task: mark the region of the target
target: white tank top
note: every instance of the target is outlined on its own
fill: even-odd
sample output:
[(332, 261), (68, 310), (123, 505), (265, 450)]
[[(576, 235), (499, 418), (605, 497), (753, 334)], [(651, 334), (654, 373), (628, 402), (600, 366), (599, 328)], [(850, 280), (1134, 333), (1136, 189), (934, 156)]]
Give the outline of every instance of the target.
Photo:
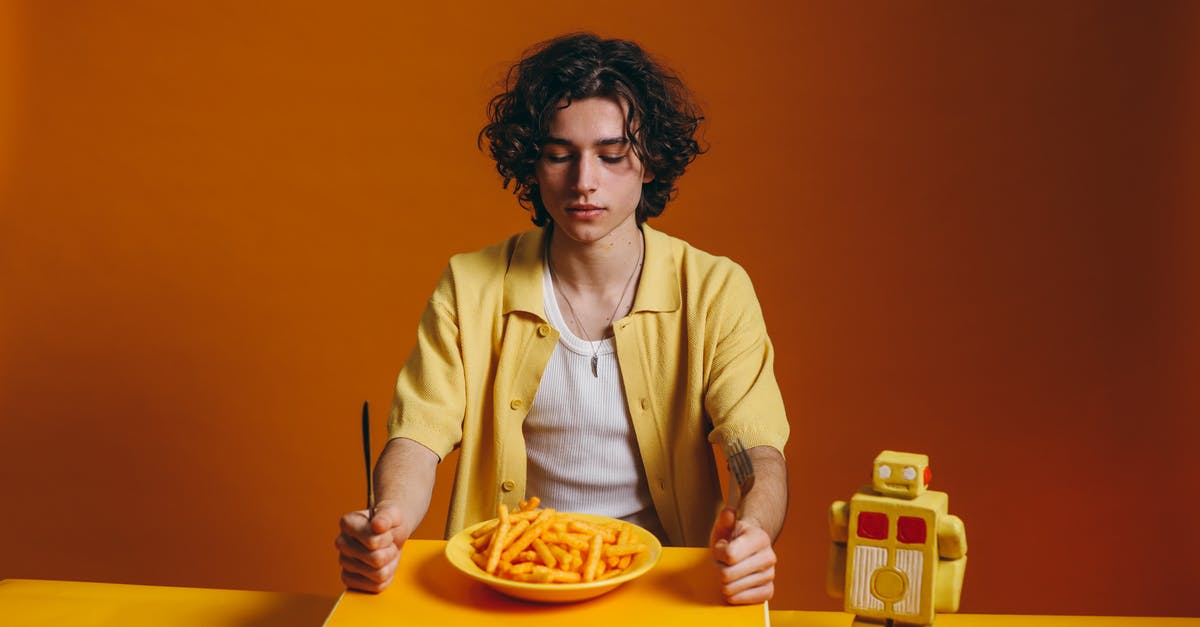
[[(666, 539), (651, 499), (625, 396), (612, 337), (592, 343), (579, 338), (570, 331), (559, 308), (548, 267), (543, 265), (543, 278), (545, 306), (549, 323), (560, 332), (560, 338), (552, 353), (523, 426), (527, 452), (527, 496), (538, 495), (544, 506), (567, 512), (591, 513), (622, 519), (650, 530), (665, 543)], [(594, 349), (598, 349), (598, 376), (592, 375), (591, 362)]]

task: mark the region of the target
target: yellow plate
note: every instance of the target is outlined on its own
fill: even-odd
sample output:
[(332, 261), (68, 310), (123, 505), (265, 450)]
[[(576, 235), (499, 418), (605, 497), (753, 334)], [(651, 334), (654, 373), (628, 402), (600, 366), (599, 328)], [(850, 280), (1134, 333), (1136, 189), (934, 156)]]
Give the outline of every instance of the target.
[[(455, 535), (446, 543), (445, 554), (450, 563), (467, 576), (482, 582), (502, 593), (519, 599), (547, 603), (562, 603), (579, 601), (597, 597), (648, 572), (660, 559), (662, 552), (661, 542), (647, 530), (630, 523), (635, 542), (647, 544), (649, 550), (636, 556), (628, 571), (620, 575), (601, 581), (578, 583), (533, 583), (513, 581), (490, 575), (473, 562), (470, 557), (474, 550), (471, 544), (473, 532), (490, 521), (484, 521), (464, 529)], [(623, 521), (598, 515), (571, 513), (572, 516), (584, 521), (600, 523), (618, 523)]]

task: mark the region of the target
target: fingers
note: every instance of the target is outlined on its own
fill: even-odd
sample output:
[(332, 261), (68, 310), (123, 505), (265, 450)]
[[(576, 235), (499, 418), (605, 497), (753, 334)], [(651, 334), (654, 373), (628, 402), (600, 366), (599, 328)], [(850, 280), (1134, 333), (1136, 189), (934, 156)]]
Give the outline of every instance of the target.
[(736, 522), (736, 513), (733, 509), (725, 508), (719, 514), (714, 523), (710, 536), (710, 548), (716, 548), (718, 542), (724, 541), (727, 542), (732, 537)]
[(740, 562), (757, 553), (770, 548), (772, 544), (770, 536), (758, 526), (738, 520), (727, 543), (714, 545), (714, 557), (723, 564), (730, 565)]
[(399, 509), (394, 506), (385, 504), (379, 504), (374, 511), (374, 515), (370, 521), (370, 528), (377, 534), (381, 534), (394, 528), (400, 524), (401, 520), (401, 515)]
[[(390, 520), (385, 519), (381, 521), (379, 515), (373, 520), (368, 520), (366, 509), (345, 514), (339, 521), (339, 527), (342, 535), (356, 540), (363, 546), (371, 550), (375, 550), (398, 543), (391, 531)], [(380, 529), (380, 523), (389, 525)]]
[(740, 560), (728, 563), (720, 568), (720, 581), (725, 584), (750, 576), (755, 573), (773, 569), (776, 563), (776, 557), (773, 549), (767, 547)]
[(393, 579), (398, 565), (398, 559), (394, 559), (380, 566), (372, 565), (344, 554), (339, 555), (339, 561), (343, 574), (354, 574), (368, 581), (385, 585)]
[(400, 555), (399, 536), (393, 529), (394, 516), (381, 519), (378, 513), (374, 520), (369, 520), (365, 509), (347, 514), (339, 520), (340, 535), (335, 539), (335, 546), (338, 551), (343, 583), (349, 588), (369, 592), (380, 592), (389, 585), (394, 577)]
[(373, 550), (367, 548), (354, 538), (341, 534), (335, 541), (335, 546), (341, 555), (357, 561), (372, 569), (381, 569), (392, 563), (399, 557), (400, 551), (393, 543), (382, 548)]
[[(761, 560), (758, 553), (750, 560), (745, 561), (733, 566), (721, 569), (720, 576), (722, 584), (721, 591), (727, 602), (734, 604), (751, 603), (756, 603), (768, 600), (773, 596), (774, 589), (773, 584), (775, 573), (773, 551), (768, 551), (771, 555)], [(740, 568), (752, 562), (756, 564), (770, 564), (764, 568), (747, 570)]]
[(355, 573), (349, 572), (343, 569), (341, 578), (344, 585), (348, 588), (365, 592), (378, 593), (383, 591), (391, 582), (390, 578), (382, 582), (375, 582)]
[(728, 540), (719, 539), (713, 543), (712, 550), (719, 567), (719, 579), (723, 596), (731, 604), (757, 603), (768, 600), (773, 597), (776, 557), (768, 534), (758, 526), (738, 520)]
[(727, 602), (731, 604), (755, 604), (769, 601), (773, 596), (774, 589), (773, 582), (773, 571), (771, 577), (765, 584), (749, 587), (732, 594), (723, 591)]

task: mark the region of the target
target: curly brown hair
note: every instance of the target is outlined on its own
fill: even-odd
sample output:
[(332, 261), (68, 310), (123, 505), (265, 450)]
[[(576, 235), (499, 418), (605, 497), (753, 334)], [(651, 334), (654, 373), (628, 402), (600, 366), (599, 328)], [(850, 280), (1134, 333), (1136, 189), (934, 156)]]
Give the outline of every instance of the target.
[(703, 151), (694, 137), (702, 117), (684, 84), (673, 72), (656, 62), (634, 42), (617, 39), (603, 39), (591, 33), (573, 33), (534, 45), (507, 73), (503, 91), (488, 102), (488, 121), (477, 137), (481, 147), (485, 138), (506, 189), (511, 181), (521, 206), (533, 211), (532, 222), (542, 227), (552, 220), (543, 204), (535, 173), (553, 114), (575, 100), (598, 96), (622, 99), (627, 108), (626, 131), (636, 154), (654, 178), (644, 185), (636, 216), (638, 224), (661, 214), (667, 202), (678, 193), (674, 183)]

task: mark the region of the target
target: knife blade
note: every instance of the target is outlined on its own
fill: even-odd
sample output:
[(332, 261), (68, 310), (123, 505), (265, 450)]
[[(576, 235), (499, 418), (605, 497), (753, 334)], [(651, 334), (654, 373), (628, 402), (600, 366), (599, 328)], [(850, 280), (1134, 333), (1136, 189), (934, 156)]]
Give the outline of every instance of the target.
[(373, 486), (372, 457), (370, 439), (369, 402), (365, 400), (362, 407), (362, 436), (363, 452), (366, 472), (367, 492), (367, 510), (369, 519), (373, 518), (375, 506), (375, 498)]

